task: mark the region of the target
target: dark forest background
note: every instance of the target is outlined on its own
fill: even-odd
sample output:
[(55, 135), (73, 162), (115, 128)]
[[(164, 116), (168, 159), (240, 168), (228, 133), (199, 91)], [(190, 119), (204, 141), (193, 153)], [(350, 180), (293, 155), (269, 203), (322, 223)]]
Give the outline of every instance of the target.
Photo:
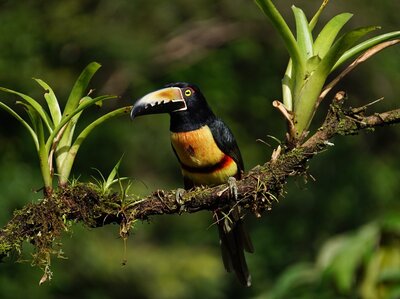
[[(400, 214), (400, 160), (399, 156), (400, 130), (395, 126), (356, 136), (335, 138), (335, 146), (311, 160), (309, 172), (315, 180), (292, 179), (281, 202), (259, 219), (249, 216), (247, 221), (257, 252), (247, 257), (253, 279), (253, 288), (243, 289), (232, 276), (225, 273), (220, 256), (217, 233), (209, 212), (190, 215), (154, 217), (149, 223), (136, 223), (127, 245), (127, 264), (123, 267), (124, 245), (118, 234), (118, 226), (89, 230), (78, 225), (61, 240), (65, 259), (52, 259), (54, 276), (51, 282), (37, 286), (43, 271), (30, 265), (29, 245), (17, 264), (13, 256), (0, 266), (0, 295), (1, 299), (36, 298), (160, 298), (352, 298), (359, 288), (355, 278), (350, 292), (341, 290), (329, 276), (314, 277), (298, 288), (295, 283), (281, 286), (282, 282), (294, 266), (315, 264), (324, 244), (335, 236), (355, 232), (363, 225)], [(286, 127), (281, 115), (271, 107), (272, 100), (280, 99), (280, 81), (285, 69), (288, 57), (283, 45), (266, 18), (251, 0), (207, 0), (187, 1), (132, 0), (4, 1), (0, 2), (0, 85), (26, 93), (37, 99), (42, 99), (42, 90), (31, 78), (41, 78), (51, 86), (63, 103), (80, 71), (90, 62), (95, 60), (103, 65), (91, 84), (97, 94), (121, 94), (121, 99), (106, 103), (102, 108), (92, 108), (81, 117), (84, 124), (114, 108), (132, 104), (139, 97), (170, 82), (186, 81), (198, 84), (216, 113), (230, 126), (238, 141), (247, 169), (267, 161), (277, 143), (270, 135), (282, 140)], [(107, 175), (123, 154), (120, 174), (134, 179), (132, 191), (143, 196), (157, 189), (170, 189), (182, 186), (179, 169), (169, 143), (169, 120), (167, 115), (139, 118), (132, 123), (128, 117), (112, 120), (95, 130), (82, 147), (72, 173), (83, 182), (99, 176), (94, 167)], [(42, 196), (34, 191), (42, 186), (36, 155), (30, 137), (19, 123), (4, 112), (0, 110), (0, 225), (4, 225), (16, 209)], [(372, 107), (370, 111), (381, 111), (399, 107), (400, 81), (400, 47), (386, 50), (358, 68), (341, 83), (339, 88), (348, 92), (350, 106), (360, 106), (384, 96), (384, 101)], [(400, 2), (385, 0), (377, 2), (334, 0), (321, 17), (320, 25), (336, 14), (347, 11), (356, 14), (346, 28), (380, 24), (383, 32), (398, 30)], [(319, 1), (293, 1), (311, 17), (319, 5)], [(286, 19), (293, 20), (289, 1), (276, 1)], [(323, 120), (326, 103), (315, 119), (315, 128)], [(0, 99), (10, 104), (17, 99), (3, 92)], [(271, 143), (270, 148), (258, 139)]]

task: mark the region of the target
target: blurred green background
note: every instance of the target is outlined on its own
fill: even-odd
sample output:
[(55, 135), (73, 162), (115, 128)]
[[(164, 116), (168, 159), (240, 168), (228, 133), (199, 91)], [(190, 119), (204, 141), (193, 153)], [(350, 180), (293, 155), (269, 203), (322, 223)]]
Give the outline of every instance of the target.
[[(359, 293), (386, 295), (385, 285), (373, 285), (364, 278), (377, 270), (371, 264), (384, 264), (375, 253), (386, 249), (386, 264), (400, 266), (398, 218), (400, 189), (399, 127), (379, 129), (375, 133), (334, 139), (335, 146), (311, 160), (309, 172), (316, 180), (291, 179), (281, 202), (259, 219), (248, 217), (247, 221), (257, 252), (247, 258), (253, 278), (253, 288), (242, 288), (232, 275), (225, 274), (220, 257), (217, 234), (209, 212), (190, 215), (155, 217), (148, 223), (137, 223), (129, 239), (126, 256), (127, 264), (123, 267), (124, 247), (116, 225), (90, 231), (78, 225), (61, 240), (65, 259), (52, 259), (54, 278), (50, 283), (38, 286), (42, 271), (29, 265), (29, 245), (22, 262), (15, 263), (15, 256), (0, 265), (0, 298), (105, 298), (356, 298)], [(268, 134), (283, 140), (285, 124), (278, 112), (272, 109), (271, 102), (280, 98), (280, 81), (288, 59), (282, 43), (267, 20), (251, 0), (199, 0), (195, 1), (126, 0), (10, 1), (0, 0), (0, 85), (42, 98), (42, 91), (31, 78), (41, 78), (52, 86), (59, 98), (65, 100), (75, 80), (85, 65), (92, 61), (100, 62), (103, 66), (91, 84), (97, 94), (118, 94), (122, 98), (93, 109), (80, 118), (87, 122), (114, 108), (130, 104), (139, 97), (170, 82), (186, 81), (198, 84), (216, 113), (228, 123), (236, 137), (248, 169), (269, 159), (273, 148), (255, 140), (261, 139), (276, 147), (276, 143)], [(124, 153), (120, 174), (134, 178), (133, 192), (144, 195), (156, 190), (181, 187), (180, 173), (169, 143), (169, 120), (167, 115), (140, 118), (132, 122), (128, 118), (114, 119), (94, 131), (82, 148), (75, 165), (74, 176), (85, 182), (97, 174), (93, 167), (107, 174)], [(20, 124), (4, 112), (0, 112), (0, 225), (4, 225), (16, 209), (42, 196), (35, 192), (42, 184), (32, 141)], [(349, 106), (358, 106), (384, 96), (385, 100), (370, 109), (375, 112), (398, 107), (400, 90), (400, 48), (393, 47), (362, 65), (338, 86), (349, 93)], [(388, 0), (374, 2), (337, 0), (332, 2), (322, 17), (322, 24), (337, 13), (347, 11), (356, 13), (346, 28), (379, 24), (385, 32), (399, 29), (400, 2)], [(328, 271), (320, 271), (320, 260), (340, 246), (342, 259)], [(319, 5), (319, 1), (293, 1), (311, 16)], [(390, 282), (391, 298), (399, 298), (399, 271)], [(293, 24), (289, 1), (279, 1), (278, 6), (284, 16)], [(17, 99), (2, 93), (0, 99), (9, 104)], [(315, 126), (321, 123), (326, 103), (316, 117)], [(363, 283), (373, 290), (361, 291)]]

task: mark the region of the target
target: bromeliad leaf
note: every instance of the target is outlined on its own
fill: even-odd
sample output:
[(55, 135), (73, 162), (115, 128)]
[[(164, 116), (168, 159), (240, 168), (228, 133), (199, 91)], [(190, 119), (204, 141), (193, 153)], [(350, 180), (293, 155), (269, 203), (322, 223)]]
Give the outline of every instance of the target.
[(280, 36), (283, 40), (291, 58), (296, 66), (299, 64), (304, 67), (304, 64), (301, 65), (301, 56), (300, 51), (297, 44), (292, 32), (282, 16), (279, 12), (274, 5), (271, 0), (255, 0), (257, 4), (260, 8), (271, 21), (273, 25), (278, 32)]
[(330, 49), (322, 60), (318, 69), (320, 71), (319, 75), (323, 75), (326, 78), (329, 73), (331, 72), (333, 67), (341, 56), (354, 45), (357, 41), (365, 35), (379, 28), (378, 26), (367, 26), (369, 27), (364, 27), (353, 30), (345, 34), (336, 41)]
[(306, 65), (306, 75), (309, 76), (315, 71), (321, 61), (321, 57), (320, 59), (319, 55), (314, 55), (307, 60)]
[(45, 135), (43, 125), (43, 121), (36, 109), (29, 104), (24, 102), (19, 101), (16, 103), (23, 106), (27, 113), (32, 123), (33, 129), (35, 133), (37, 141), (37, 151), (39, 159), (41, 171), (45, 186), (45, 193), (48, 194), (52, 188), (52, 176), (49, 164), (49, 161), (47, 153), (45, 149)]
[(342, 28), (350, 19), (353, 15), (349, 13), (343, 13), (336, 16), (329, 21), (324, 27), (319, 34), (314, 44), (314, 51), (315, 55), (318, 55), (321, 59), (324, 57), (331, 47), (339, 32)]
[(78, 136), (68, 151), (64, 161), (63, 162), (63, 166), (61, 170), (60, 168), (59, 175), (59, 180), (61, 185), (66, 184), (72, 168), (74, 160), (77, 154), (79, 149), (83, 142), (92, 131), (95, 128), (99, 125), (103, 123), (107, 120), (114, 117), (130, 113), (131, 107), (124, 107), (112, 111), (102, 116), (94, 121), (86, 127), (82, 131)]
[[(102, 173), (97, 168), (93, 168), (100, 174), (100, 179), (93, 177), (94, 179), (101, 189), (102, 193), (105, 194), (110, 190), (111, 186), (115, 184), (116, 183), (120, 183), (121, 185), (121, 182), (130, 179), (127, 177), (118, 177), (118, 170), (121, 162), (123, 158), (123, 156), (122, 156), (117, 163), (113, 168), (106, 180)], [(125, 196), (125, 191), (124, 194)]]
[(120, 164), (123, 158), (123, 156), (122, 156), (117, 163), (113, 168), (108, 177), (106, 182), (106, 186), (108, 186), (108, 187), (112, 185), (114, 180), (117, 175)]
[(398, 38), (400, 38), (400, 31), (396, 31), (392, 32), (380, 35), (367, 40), (353, 47), (345, 52), (337, 61), (333, 67), (332, 70), (334, 70), (349, 59), (355, 56), (360, 54), (365, 51), (381, 43), (386, 41), (391, 40)]
[(65, 117), (78, 107), (80, 101), (84, 96), (86, 90), (91, 79), (96, 72), (101, 66), (98, 62), (92, 62), (84, 69), (78, 78), (73, 87), (70, 94), (63, 112), (63, 117)]
[(36, 111), (31, 105), (24, 102), (18, 101), (17, 100), (16, 104), (23, 106), (32, 124), (33, 130), (37, 133), (39, 129), (38, 126), (39, 121), (38, 120), (38, 116), (40, 119), (40, 117)]
[(294, 14), (296, 23), (297, 38), (297, 42), (301, 56), (304, 62), (310, 57), (313, 56), (313, 40), (307, 19), (303, 11), (299, 8), (292, 6), (292, 10)]
[(0, 102), (0, 108), (1, 108), (7, 112), (19, 121), (28, 131), (32, 137), (33, 140), (37, 151), (39, 150), (39, 144), (37, 135), (35, 131), (20, 115), (11, 108), (2, 102)]
[(39, 103), (34, 99), (29, 96), (19, 92), (9, 89), (0, 86), (0, 90), (9, 93), (14, 94), (20, 97), (32, 106), (38, 113), (42, 119), (49, 131), (51, 133), (54, 127), (54, 126), (48, 114), (47, 113)]
[(317, 23), (321, 14), (329, 2), (329, 0), (324, 0), (323, 2), (315, 14), (312, 18), (309, 24), (310, 30), (312, 31)]
[(49, 110), (53, 121), (54, 126), (56, 126), (60, 123), (61, 119), (61, 112), (59, 104), (55, 94), (51, 87), (45, 82), (43, 80), (34, 78), (35, 81), (41, 86), (42, 86), (45, 91), (44, 97), (48, 105)]
[[(62, 119), (68, 118), (74, 110), (78, 107), (81, 100), (83, 98), (88, 87), (88, 85), (91, 79), (96, 72), (101, 66), (101, 65), (95, 62), (92, 62), (84, 69), (73, 86), (62, 115)], [(75, 127), (73, 120), (69, 124), (65, 123), (65, 127), (62, 135), (57, 147), (58, 154), (56, 159), (57, 167), (61, 169), (66, 154), (68, 150), (71, 145)]]
[(97, 102), (106, 100), (111, 99), (116, 99), (117, 97), (118, 96), (103, 95), (105, 96), (100, 96), (87, 101), (85, 101), (78, 106), (73, 112), (62, 118), (61, 122), (56, 126), (48, 139), (48, 141), (46, 144), (46, 148), (49, 150), (51, 146), (52, 142), (54, 138), (60, 131), (74, 116), (83, 110), (91, 106)]

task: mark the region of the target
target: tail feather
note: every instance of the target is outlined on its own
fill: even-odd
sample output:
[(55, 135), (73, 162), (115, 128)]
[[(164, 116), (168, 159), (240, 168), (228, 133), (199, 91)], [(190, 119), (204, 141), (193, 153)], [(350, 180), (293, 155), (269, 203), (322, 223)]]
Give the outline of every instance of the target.
[(246, 286), (251, 286), (251, 278), (245, 258), (244, 251), (250, 252), (254, 251), (252, 243), (246, 230), (245, 230), (243, 221), (239, 216), (239, 212), (237, 208), (226, 217), (222, 212), (215, 212), (215, 217), (217, 221), (220, 240), (221, 252), (225, 269), (229, 272), (234, 271), (240, 283)]

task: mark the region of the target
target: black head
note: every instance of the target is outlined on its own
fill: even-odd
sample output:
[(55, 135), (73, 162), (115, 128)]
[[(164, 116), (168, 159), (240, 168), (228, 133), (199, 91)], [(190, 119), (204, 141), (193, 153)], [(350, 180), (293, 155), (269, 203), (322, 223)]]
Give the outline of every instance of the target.
[(167, 84), (164, 88), (150, 93), (138, 100), (134, 105), (131, 111), (131, 119), (141, 115), (164, 113), (169, 113), (171, 116), (171, 130), (182, 125), (183, 123), (186, 128), (188, 125), (198, 127), (204, 125), (211, 119), (215, 117), (208, 105), (203, 95), (198, 87), (193, 84), (182, 82)]

